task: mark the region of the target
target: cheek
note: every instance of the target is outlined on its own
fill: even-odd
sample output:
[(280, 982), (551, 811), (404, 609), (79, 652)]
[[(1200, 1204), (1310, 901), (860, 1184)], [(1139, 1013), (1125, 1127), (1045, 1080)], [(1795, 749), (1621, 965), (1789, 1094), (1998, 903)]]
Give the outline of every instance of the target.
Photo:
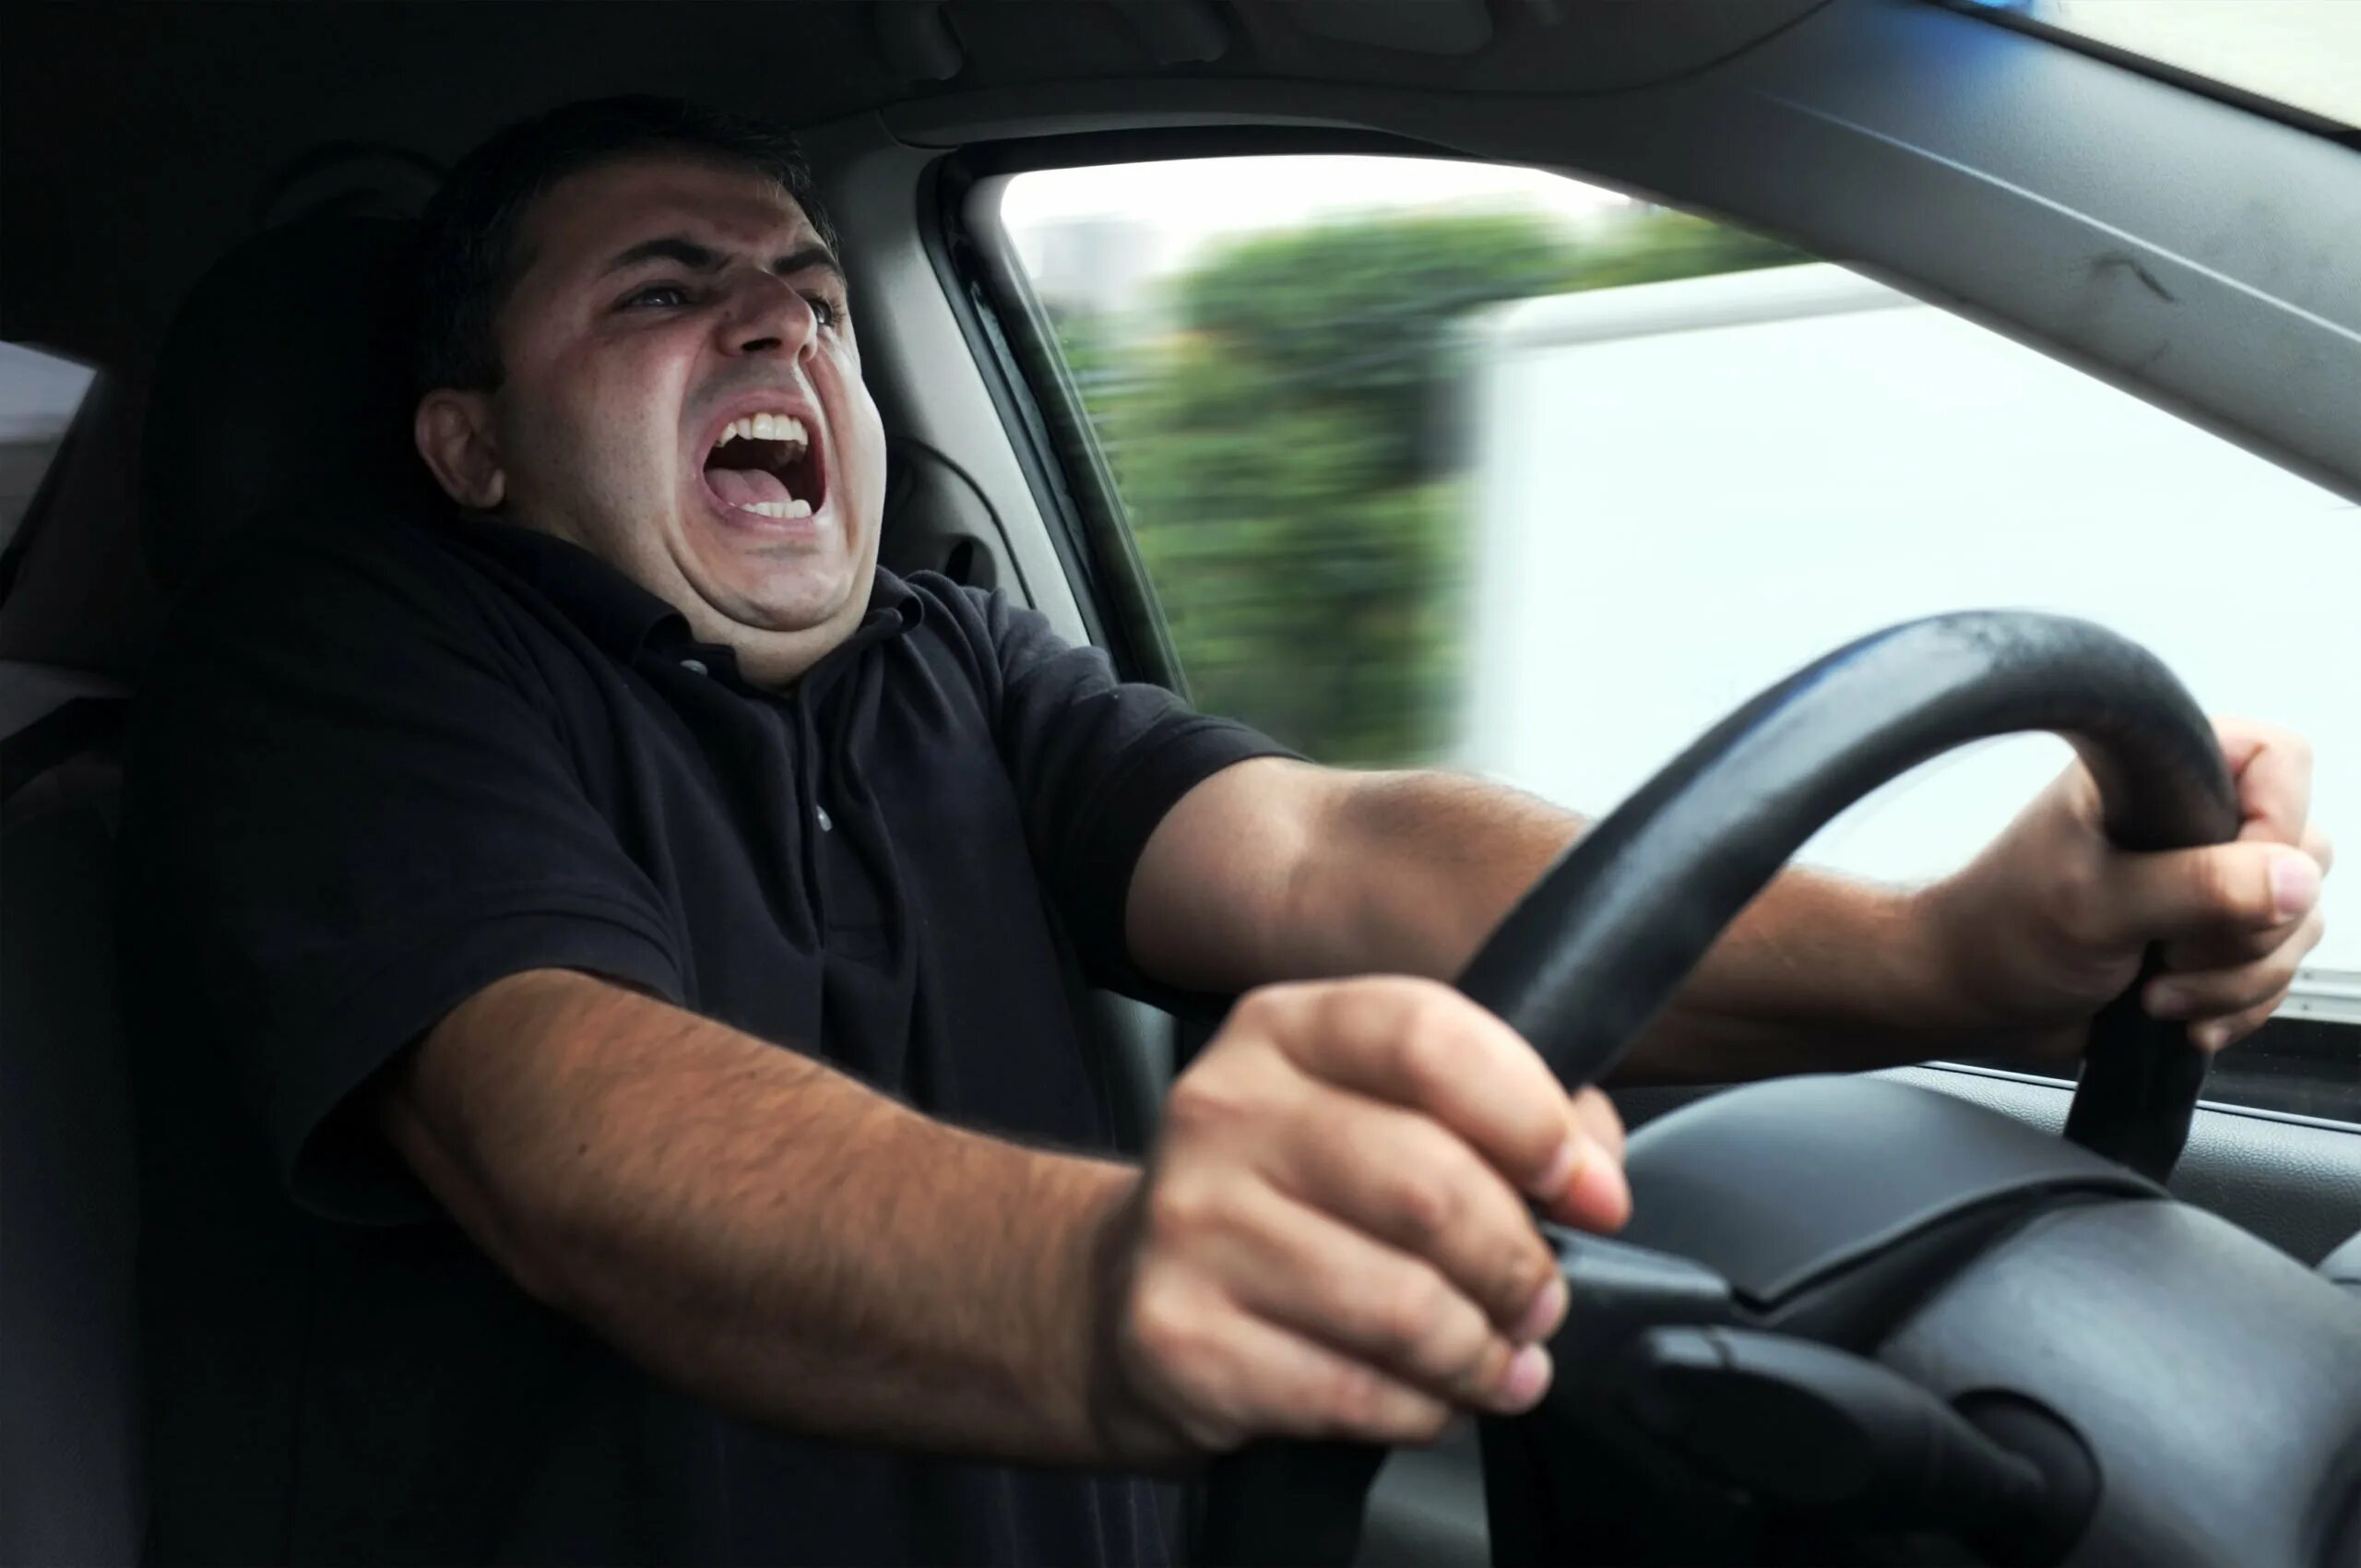
[(881, 416), (860, 372), (858, 350), (848, 346), (837, 351), (835, 358), (846, 416), (845, 427), (853, 439), (848, 444), (856, 451), (866, 476), (875, 487), (881, 474), (884, 445)]

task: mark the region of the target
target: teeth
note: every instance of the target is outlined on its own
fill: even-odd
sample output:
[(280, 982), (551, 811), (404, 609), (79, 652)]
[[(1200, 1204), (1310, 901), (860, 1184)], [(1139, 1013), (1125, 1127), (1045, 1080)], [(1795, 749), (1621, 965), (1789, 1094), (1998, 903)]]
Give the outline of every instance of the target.
[(759, 413), (733, 421), (727, 426), (716, 447), (742, 439), (787, 442), (801, 447), (808, 446), (808, 434), (800, 420), (792, 416), (781, 414)]
[(775, 519), (791, 519), (811, 517), (812, 509), (808, 502), (800, 498), (779, 503), (761, 503), (741, 505), (736, 509)]

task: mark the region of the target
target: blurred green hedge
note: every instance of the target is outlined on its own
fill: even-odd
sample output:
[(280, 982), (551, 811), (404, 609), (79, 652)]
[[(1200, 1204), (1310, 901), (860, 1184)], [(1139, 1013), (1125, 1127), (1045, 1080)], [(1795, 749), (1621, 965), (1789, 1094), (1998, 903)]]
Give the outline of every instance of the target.
[(1677, 213), (1642, 208), (1579, 239), (1528, 213), (1369, 215), (1255, 235), (1227, 246), (1170, 283), (1162, 326), (1143, 337), (1088, 315), (1060, 319), (1061, 343), (1110, 463), (1196, 705), (1245, 720), (1326, 762), (1384, 766), (1432, 760), (1449, 741), (1467, 568), (1463, 455), (1452, 418), (1458, 320), (1470, 311), (1509, 300), (1807, 260), (1773, 241)]

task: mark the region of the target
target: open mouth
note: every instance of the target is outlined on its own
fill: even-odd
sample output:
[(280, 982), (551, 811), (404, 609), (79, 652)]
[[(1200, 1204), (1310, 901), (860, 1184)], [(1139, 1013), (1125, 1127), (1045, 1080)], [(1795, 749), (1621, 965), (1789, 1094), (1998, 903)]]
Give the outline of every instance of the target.
[(707, 486), (726, 507), (751, 515), (776, 519), (807, 518), (825, 504), (825, 474), (820, 444), (812, 441), (802, 420), (789, 414), (756, 413), (737, 419), (726, 426), (706, 456), (703, 469)]

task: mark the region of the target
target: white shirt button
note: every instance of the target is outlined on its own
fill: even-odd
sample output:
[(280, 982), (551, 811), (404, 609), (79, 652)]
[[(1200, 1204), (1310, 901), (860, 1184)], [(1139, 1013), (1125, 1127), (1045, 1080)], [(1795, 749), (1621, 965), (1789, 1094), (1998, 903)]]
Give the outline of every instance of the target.
[(818, 825), (823, 832), (829, 832), (833, 830), (833, 822), (829, 814), (824, 806), (816, 808), (816, 814)]
[(681, 660), (682, 668), (694, 674), (705, 675), (709, 673), (708, 667), (702, 661), (694, 658)]

